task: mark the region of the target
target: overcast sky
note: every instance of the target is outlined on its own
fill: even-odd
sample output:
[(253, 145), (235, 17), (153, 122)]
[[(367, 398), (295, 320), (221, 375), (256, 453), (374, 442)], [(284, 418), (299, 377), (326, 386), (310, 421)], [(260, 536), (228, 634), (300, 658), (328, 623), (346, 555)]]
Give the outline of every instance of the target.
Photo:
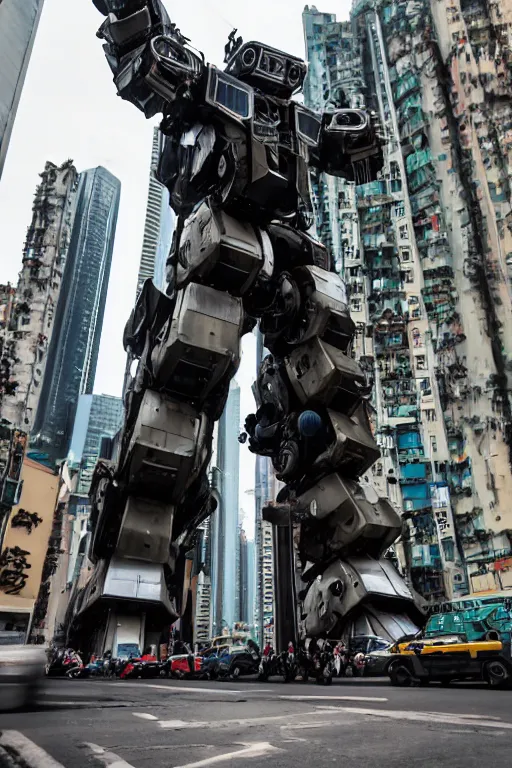
[[(152, 127), (159, 120), (147, 121), (137, 109), (116, 96), (110, 71), (95, 33), (103, 20), (90, 0), (46, 0), (0, 184), (0, 282), (17, 281), (25, 232), (30, 221), (33, 194), (46, 159), (58, 164), (71, 157), (79, 171), (101, 164), (118, 177), (122, 183), (121, 201), (95, 388), (96, 392), (120, 396), (125, 362), (121, 341), (123, 327), (133, 304), (141, 249), (151, 148)], [(227, 36), (234, 25), (245, 40), (256, 39), (296, 55), (305, 56), (301, 16), (304, 5), (303, 0), (260, 0), (244, 4), (237, 0), (200, 0), (173, 2), (165, 0), (171, 17), (196, 47), (204, 52), (208, 61), (221, 65)], [(236, 378), (242, 389), (241, 410), (242, 418), (254, 408), (251, 387), (255, 369), (255, 338), (251, 335), (244, 340), (242, 366)], [(254, 487), (254, 460), (247, 447), (241, 446), (240, 504), (251, 520), (253, 515), (253, 498), (247, 493)], [(318, 8), (347, 18), (349, 4), (346, 0)]]

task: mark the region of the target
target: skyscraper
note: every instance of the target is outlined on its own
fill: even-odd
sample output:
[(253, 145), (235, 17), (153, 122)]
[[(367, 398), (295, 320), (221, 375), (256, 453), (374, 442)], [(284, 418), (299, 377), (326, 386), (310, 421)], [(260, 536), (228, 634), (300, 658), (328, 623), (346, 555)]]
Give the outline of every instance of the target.
[(0, 416), (28, 431), (32, 428), (37, 409), (56, 317), (56, 312), (63, 276), (66, 266), (76, 199), (77, 173), (71, 161), (67, 161), (59, 167), (49, 161), (40, 175), (41, 181), (36, 190), (33, 206), (32, 220), (27, 232), (22, 264), (9, 323), (4, 324), (5, 342), (2, 355), (2, 368), (9, 371), (7, 390), (0, 387)]
[(321, 201), (324, 208), (345, 207), (341, 217), (344, 274), (350, 293), (351, 313), (358, 327), (354, 352), (374, 380), (375, 430), (383, 455), (373, 469), (375, 482), (402, 507), (406, 531), (397, 548), (412, 585), (430, 603), (463, 594), (512, 586), (511, 516), (508, 503), (511, 492), (512, 414), (508, 374), (512, 352), (510, 262), (512, 234), (507, 224), (511, 209), (509, 135), (512, 113), (507, 95), (512, 87), (508, 38), (512, 26), (498, 4), (427, 4), (362, 0), (353, 4), (350, 23), (306, 7), (303, 17), (310, 63), (308, 98), (313, 106), (321, 106), (312, 94), (337, 100), (341, 88), (353, 106), (356, 99), (377, 111), (387, 136), (384, 170), (379, 181), (348, 188), (346, 197), (334, 199), (327, 190)]
[(99, 457), (103, 440), (113, 438), (122, 426), (124, 410), (122, 398), (103, 395), (84, 394), (79, 396), (76, 412), (68, 457), (68, 463), (71, 469), (80, 470), (76, 489), (77, 493), (87, 497), (94, 469)]
[(137, 295), (139, 294), (145, 281), (151, 277), (156, 286), (162, 290), (165, 286), (165, 266), (171, 244), (174, 225), (174, 214), (169, 205), (169, 192), (155, 177), (160, 155), (163, 147), (164, 137), (159, 128), (155, 126), (153, 136), (147, 205), (141, 259), (137, 282)]
[(35, 38), (44, 0), (3, 0), (0, 4), (0, 160), (0, 179), (2, 173), (11, 134)]
[(78, 577), (88, 550), (88, 521), (90, 513), (90, 505), (88, 495), (95, 466), (106, 440), (111, 440), (122, 426), (124, 408), (122, 398), (103, 395), (84, 394), (79, 396), (67, 460), (67, 465), (72, 474), (77, 473), (74, 489), (69, 498), (68, 509), (72, 516), (70, 527), (71, 531), (69, 538), (67, 572), (67, 584), (71, 585)]
[(54, 322), (54, 329), (49, 349), (46, 370), (41, 387), (41, 395), (34, 425), (32, 444), (41, 451), (47, 453), (51, 461), (65, 458), (69, 448), (79, 394), (92, 394), (93, 388), (110, 272), (120, 195), (120, 182), (104, 168), (99, 167), (80, 173), (75, 216), (67, 260)]
[(237, 580), (239, 495), (239, 469), (240, 447), (238, 440), (240, 425), (240, 389), (237, 383), (232, 379), (225, 409), (218, 425), (218, 435), (216, 443), (217, 456), (212, 485), (219, 504), (212, 520), (212, 574), (214, 625), (215, 631), (220, 632), (225, 627), (232, 628), (237, 618), (237, 595), (236, 584)]

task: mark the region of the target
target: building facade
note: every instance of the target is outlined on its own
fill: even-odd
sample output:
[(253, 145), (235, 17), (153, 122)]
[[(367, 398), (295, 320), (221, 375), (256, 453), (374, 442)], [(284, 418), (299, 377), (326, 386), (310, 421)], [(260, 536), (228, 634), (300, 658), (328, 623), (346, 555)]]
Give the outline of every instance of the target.
[(362, 103), (378, 112), (386, 137), (384, 170), (379, 181), (347, 187), (345, 196), (333, 198), (329, 191), (317, 197), (327, 209), (343, 206), (341, 267), (349, 289), (351, 314), (357, 326), (355, 354), (374, 381), (374, 426), (383, 455), (373, 469), (375, 482), (403, 511), (406, 531), (396, 548), (413, 587), (428, 603), (453, 598), (460, 594), (512, 587), (511, 517), (505, 501), (512, 490), (510, 462), (510, 346), (511, 298), (507, 254), (510, 250), (509, 135), (512, 119), (509, 101), (500, 97), (509, 86), (508, 56), (509, 12), (492, 4), (452, 5), (399, 2), (355, 2), (349, 22), (337, 22), (334, 16), (306, 8), (303, 16), (310, 67), (310, 93), (320, 92), (340, 105), (339, 86), (352, 107)]
[(169, 204), (169, 191), (156, 178), (156, 173), (165, 138), (157, 126), (155, 126), (153, 136), (148, 194), (141, 259), (137, 281), (137, 297), (140, 292), (145, 281), (151, 278), (159, 289), (163, 290), (165, 286), (165, 268), (171, 244), (174, 227), (174, 214)]
[(120, 182), (104, 168), (99, 167), (80, 173), (74, 221), (60, 295), (55, 314), (54, 328), (48, 354), (46, 372), (40, 387), (41, 394), (35, 420), (31, 445), (39, 451), (48, 455), (50, 463), (65, 458), (68, 454), (79, 394), (92, 394), (95, 375), (110, 272), (120, 195)]
[(23, 488), (19, 504), (13, 507), (8, 517), (3, 537), (0, 559), (0, 637), (5, 642), (27, 641), (32, 625), (40, 621), (35, 609), (41, 586), (58, 560), (58, 548), (49, 549), (58, 497), (59, 478), (55, 472), (31, 459), (25, 458), (22, 469)]
[(194, 643), (208, 643), (212, 636), (212, 626), (213, 614), (211, 566), (212, 560), (211, 546), (212, 540), (212, 529), (213, 521), (211, 517), (202, 524), (199, 539), (197, 557), (198, 563), (197, 572), (198, 570), (195, 603), (194, 636)]
[(64, 272), (66, 267), (75, 207), (77, 184), (77, 171), (70, 160), (59, 167), (50, 162), (46, 164), (34, 197), (32, 220), (28, 230), (23, 252), (22, 265), (10, 315), (9, 322), (2, 322), (4, 337), (2, 356), (2, 367), (6, 376), (6, 382), (0, 389), (0, 416), (28, 431), (32, 428), (45, 375), (48, 353), (55, 325), (57, 308)]
[[(274, 580), (274, 546), (272, 525), (263, 520), (262, 511), (265, 506), (276, 499), (276, 481), (272, 463), (270, 458), (256, 455), (255, 460), (255, 540), (254, 555), (256, 572), (254, 622), (259, 643), (263, 646), (268, 642), (273, 642), (274, 634), (274, 615), (275, 603)], [(264, 347), (262, 334), (257, 330), (257, 348), (256, 371), (257, 376), (261, 362), (268, 352)]]
[(44, 0), (25, 0), (21, 3), (17, 0), (4, 0), (0, 4), (0, 71), (2, 75), (0, 81), (0, 178), (1, 178), (6, 155), (15, 118), (43, 6)]

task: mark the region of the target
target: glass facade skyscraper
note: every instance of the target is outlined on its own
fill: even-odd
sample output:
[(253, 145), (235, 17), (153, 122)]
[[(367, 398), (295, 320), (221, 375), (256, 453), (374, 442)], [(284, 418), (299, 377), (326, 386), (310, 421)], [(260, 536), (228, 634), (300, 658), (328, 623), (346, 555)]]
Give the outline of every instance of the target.
[(219, 632), (225, 627), (231, 628), (237, 619), (237, 581), (239, 545), (239, 474), (240, 446), (238, 439), (240, 424), (240, 388), (236, 382), (232, 380), (226, 406), (218, 425), (217, 458), (213, 484), (218, 501), (218, 506), (213, 518), (212, 586), (214, 607), (214, 629)]
[(0, 4), (0, 160), (0, 177), (1, 177), (10, 137), (28, 66), (44, 0), (3, 0)]
[(56, 311), (54, 325), (33, 433), (32, 446), (48, 455), (50, 462), (65, 458), (68, 453), (79, 395), (92, 394), (94, 382), (109, 279), (121, 188), (120, 181), (102, 166), (80, 173), (76, 210), (69, 249)]
[(79, 469), (79, 477), (76, 490), (78, 494), (88, 495), (89, 490), (95, 465), (100, 455), (101, 446), (103, 438), (113, 438), (122, 426), (124, 408), (122, 399), (114, 396), (85, 394), (79, 396), (68, 459), (68, 463), (72, 469)]

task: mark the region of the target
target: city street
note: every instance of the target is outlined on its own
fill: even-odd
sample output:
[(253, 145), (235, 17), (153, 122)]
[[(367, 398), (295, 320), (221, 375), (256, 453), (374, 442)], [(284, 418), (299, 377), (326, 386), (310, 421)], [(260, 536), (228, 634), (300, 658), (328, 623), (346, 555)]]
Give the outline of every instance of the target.
[[(494, 691), (480, 685), (402, 689), (391, 688), (384, 680), (336, 680), (330, 689), (310, 684), (258, 683), (252, 680), (238, 682), (110, 681), (49, 681), (33, 711), (0, 716), (0, 747), (11, 755), (21, 754), (25, 762), (18, 761), (13, 764), (37, 768), (199, 768), (214, 766), (262, 768), (270, 763), (277, 768), (322, 768), (335, 765), (388, 768), (411, 768), (419, 766), (461, 768), (486, 765), (492, 755), (493, 768), (510, 765), (510, 746), (512, 734), (512, 692)], [(0, 765), (13, 766), (9, 759)]]

